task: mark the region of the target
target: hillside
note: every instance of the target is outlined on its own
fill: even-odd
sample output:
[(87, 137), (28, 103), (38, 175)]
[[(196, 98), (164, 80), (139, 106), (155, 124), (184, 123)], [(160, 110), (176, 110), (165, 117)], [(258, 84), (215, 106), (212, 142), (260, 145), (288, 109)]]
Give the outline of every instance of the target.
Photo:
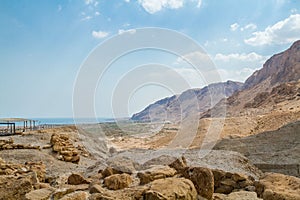
[[(299, 102), (299, 95), (300, 89), (299, 85), (300, 75), (300, 41), (296, 41), (290, 48), (283, 52), (275, 55), (268, 59), (261, 69), (253, 73), (246, 81), (242, 90), (234, 94), (227, 99), (220, 102), (213, 108), (215, 113), (219, 110), (218, 109), (226, 104), (228, 117), (249, 116), (260, 115), (267, 114), (276, 110), (282, 111), (282, 105), (284, 104), (286, 108), (293, 108), (295, 103)], [(203, 118), (211, 117), (212, 110), (210, 110), (202, 115)], [(220, 116), (223, 113), (219, 113)]]
[(274, 131), (270, 131), (242, 138), (230, 139), (224, 139), (219, 142), (214, 148), (216, 150), (227, 150), (239, 152), (249, 158), (254, 164), (258, 165), (263, 166), (264, 169), (296, 176), (300, 176), (299, 171), (299, 166), (296, 165), (300, 163), (300, 133), (300, 121), (298, 121), (284, 126)]
[[(242, 88), (242, 83), (230, 81), (226, 81), (228, 82), (211, 84), (203, 88), (199, 89), (191, 89), (186, 91), (181, 94), (166, 98), (158, 101), (150, 105), (142, 111), (133, 115), (131, 119), (141, 121), (168, 121), (175, 122), (193, 113), (197, 112), (200, 114), (206, 111), (220, 101), (223, 97), (228, 97), (234, 93)], [(196, 102), (192, 101), (195, 96), (198, 101)]]

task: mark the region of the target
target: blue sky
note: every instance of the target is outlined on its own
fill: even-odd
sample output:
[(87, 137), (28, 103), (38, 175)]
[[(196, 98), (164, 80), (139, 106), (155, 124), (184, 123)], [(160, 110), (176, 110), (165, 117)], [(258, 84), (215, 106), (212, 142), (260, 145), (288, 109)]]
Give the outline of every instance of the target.
[[(73, 115), (72, 108), (72, 95), (74, 83), (81, 64), (93, 49), (104, 41), (127, 30), (133, 30), (145, 27), (159, 27), (178, 31), (192, 38), (199, 43), (215, 63), (223, 80), (229, 80), (243, 81), (255, 70), (261, 68), (264, 61), (272, 55), (288, 48), (295, 40), (300, 39), (300, 0), (245, 0), (241, 1), (233, 0), (91, 0), (54, 0), (48, 1), (18, 0), (0, 0), (0, 71), (1, 75), (0, 84), (1, 93), (0, 106), (0, 117), (69, 117)], [(195, 78), (193, 71), (180, 62), (175, 56), (148, 50), (135, 53), (124, 58), (115, 63), (101, 84), (103, 91), (96, 94), (98, 117), (112, 117), (110, 96), (115, 82), (128, 70), (138, 64), (143, 64), (154, 61), (171, 66), (189, 80), (191, 87), (202, 87), (204, 83)], [(140, 110), (148, 104), (165, 96), (172, 95), (167, 89), (152, 85), (138, 90), (129, 102), (129, 114)]]

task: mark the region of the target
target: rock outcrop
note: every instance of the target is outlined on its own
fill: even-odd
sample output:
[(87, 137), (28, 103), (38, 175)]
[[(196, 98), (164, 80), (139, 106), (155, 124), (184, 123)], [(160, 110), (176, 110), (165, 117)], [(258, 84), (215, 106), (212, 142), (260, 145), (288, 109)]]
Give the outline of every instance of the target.
[(292, 176), (282, 175), (284, 174), (271, 173), (267, 173), (264, 177), (257, 182), (256, 183), (256, 191), (259, 196), (265, 200), (276, 200), (280, 199), (289, 200), (296, 200), (300, 199), (300, 179)]
[(165, 179), (159, 179), (152, 182), (149, 190), (144, 193), (145, 200), (177, 200), (175, 199), (196, 200), (197, 198), (197, 193), (195, 188), (193, 184), (190, 180), (182, 178), (167, 178)]
[(270, 85), (274, 85), (294, 81), (298, 81), (300, 78), (300, 40), (294, 43), (289, 49), (281, 53), (277, 54), (273, 56), (268, 60), (266, 62), (263, 66), (263, 68), (253, 73), (245, 82), (243, 88), (248, 89), (257, 85), (263, 82), (268, 79), (270, 80)]
[(91, 183), (85, 179), (80, 173), (72, 173), (68, 178), (67, 182), (69, 183), (67, 184), (74, 185), (87, 184)]
[(124, 173), (122, 174), (117, 174), (109, 176), (104, 179), (104, 184), (108, 189), (113, 190), (117, 190), (129, 187), (132, 182), (133, 181), (131, 176), (128, 174)]
[(214, 191), (214, 175), (211, 170), (207, 168), (197, 167), (189, 167), (191, 168), (186, 168), (183, 172), (183, 176), (188, 179), (192, 181), (197, 191), (198, 195), (210, 200), (212, 198)]

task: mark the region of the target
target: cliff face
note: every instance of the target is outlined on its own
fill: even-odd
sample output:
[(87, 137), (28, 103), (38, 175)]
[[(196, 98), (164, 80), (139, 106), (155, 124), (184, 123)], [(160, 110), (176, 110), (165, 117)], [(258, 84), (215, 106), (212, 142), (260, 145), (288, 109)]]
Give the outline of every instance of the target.
[(300, 40), (294, 43), (289, 49), (281, 53), (277, 54), (273, 56), (268, 60), (266, 62), (263, 66), (263, 68), (253, 73), (246, 81), (244, 85), (243, 89), (248, 89), (257, 85), (261, 83), (266, 79), (270, 79), (270, 87), (274, 86), (278, 84), (287, 82), (296, 81), (300, 79)]
[[(200, 114), (204, 112), (213, 106), (220, 101), (223, 97), (228, 97), (237, 91), (241, 89), (243, 84), (241, 83), (230, 81), (226, 81), (228, 82), (211, 84), (203, 88), (199, 89), (191, 89), (186, 91), (179, 95), (175, 95), (171, 97), (165, 98), (154, 103), (150, 105), (142, 111), (133, 115), (131, 119), (141, 121), (177, 121), (185, 117), (189, 114), (197, 112)], [(197, 102), (193, 101), (196, 97)]]

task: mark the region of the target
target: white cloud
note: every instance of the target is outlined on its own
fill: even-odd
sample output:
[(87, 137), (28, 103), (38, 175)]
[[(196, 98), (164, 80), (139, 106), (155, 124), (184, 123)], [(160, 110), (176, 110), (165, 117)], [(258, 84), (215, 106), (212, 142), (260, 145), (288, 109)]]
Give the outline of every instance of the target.
[(258, 54), (254, 52), (253, 52), (246, 54), (247, 53), (242, 53), (224, 54), (220, 53), (216, 54), (213, 58), (215, 64), (218, 69), (218, 71), (221, 75), (223, 81), (229, 80), (242, 81), (242, 82), (246, 80), (254, 71), (262, 67), (262, 66), (269, 57), (270, 56), (265, 56)]
[(245, 26), (241, 28), (241, 31), (248, 30), (253, 30), (257, 29), (257, 25), (252, 23), (250, 23)]
[(100, 12), (96, 11), (95, 14), (95, 16), (99, 16), (100, 14)]
[(87, 21), (93, 18), (90, 16), (86, 16), (82, 18), (81, 21)]
[(118, 32), (119, 36), (120, 35), (125, 33), (134, 34), (136, 33), (136, 29), (129, 29), (127, 30), (119, 29)]
[(241, 54), (235, 53), (237, 54), (227, 54), (227, 55), (219, 53), (215, 55), (214, 60), (216, 61), (229, 62), (236, 61), (251, 62), (255, 62), (259, 61), (261, 63), (266, 62), (264, 61), (268, 58), (267, 56), (263, 56), (258, 54), (254, 52), (252, 52), (248, 54), (243, 53)]
[(184, 6), (184, 3), (187, 1), (195, 2), (197, 3), (196, 7), (199, 8), (200, 8), (202, 4), (202, 0), (138, 0), (138, 2), (145, 10), (147, 12), (151, 14), (153, 14), (160, 11), (165, 8), (170, 9), (178, 9)]
[(278, 22), (272, 26), (268, 26), (264, 31), (258, 31), (253, 33), (253, 37), (244, 40), (245, 43), (254, 46), (277, 44), (285, 44), (293, 42), (299, 39), (300, 39), (300, 14), (294, 14), (283, 20)]
[(85, 4), (89, 5), (94, 3), (94, 0), (85, 0)]
[(198, 0), (197, 7), (198, 8), (200, 8), (202, 4), (202, 0)]
[(246, 68), (241, 68), (237, 70), (225, 69), (218, 69), (218, 73), (220, 74), (222, 81), (232, 80), (235, 81), (244, 82), (248, 77), (254, 73), (257, 69), (255, 69), (244, 67)]
[(131, 1), (129, 0), (125, 0), (125, 2), (129, 3)]
[(230, 29), (231, 31), (235, 31), (239, 28), (239, 24), (237, 23), (232, 24), (230, 25)]
[(99, 39), (107, 37), (109, 34), (108, 32), (100, 31), (92, 31), (92, 36)]

